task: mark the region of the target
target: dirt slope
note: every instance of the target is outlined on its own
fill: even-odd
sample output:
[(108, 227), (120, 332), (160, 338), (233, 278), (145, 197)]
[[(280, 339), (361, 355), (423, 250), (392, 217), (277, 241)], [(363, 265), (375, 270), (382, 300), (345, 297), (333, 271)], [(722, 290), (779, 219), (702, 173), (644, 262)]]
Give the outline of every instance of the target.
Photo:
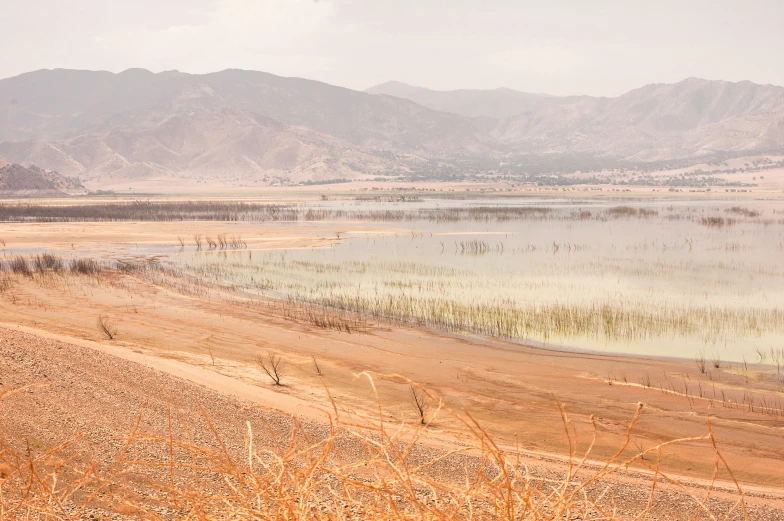
[[(248, 422), (261, 437), (256, 443), (265, 443), (263, 433), (285, 435), (292, 425), (284, 415), (247, 410), (249, 402), (224, 395), (157, 370), (92, 349), (41, 337), (12, 328), (0, 328), (0, 393), (29, 385), (42, 385), (0, 401), (0, 433), (6, 442), (20, 449), (27, 446), (35, 456), (51, 449), (66, 439), (82, 437), (91, 454), (100, 462), (99, 469), (108, 469), (124, 444), (122, 436), (131, 432), (140, 412), (142, 416), (139, 431), (166, 436), (169, 429), (169, 417), (174, 418), (176, 439), (184, 435), (176, 425), (188, 425), (191, 440), (205, 447), (218, 447), (205, 421), (207, 416), (232, 455), (239, 456), (244, 452)], [(605, 502), (615, 504), (621, 512), (633, 512), (644, 507), (649, 495), (649, 485), (643, 480), (629, 476), (601, 484), (608, 487)], [(692, 507), (686, 496), (662, 483), (651, 519), (686, 519)], [(747, 492), (751, 519), (784, 519), (779, 498)], [(135, 457), (153, 461), (167, 461), (166, 445), (150, 445), (131, 450)], [(554, 462), (531, 460), (533, 473), (558, 480), (564, 468)], [(730, 508), (734, 496), (720, 492), (708, 505), (719, 510)], [(129, 486), (143, 495), (146, 489), (145, 477), (137, 475), (128, 475)], [(427, 459), (437, 453), (438, 449), (424, 447), (418, 457)], [(324, 432), (315, 424), (310, 424), (313, 433)], [(167, 479), (165, 470), (156, 479)]]

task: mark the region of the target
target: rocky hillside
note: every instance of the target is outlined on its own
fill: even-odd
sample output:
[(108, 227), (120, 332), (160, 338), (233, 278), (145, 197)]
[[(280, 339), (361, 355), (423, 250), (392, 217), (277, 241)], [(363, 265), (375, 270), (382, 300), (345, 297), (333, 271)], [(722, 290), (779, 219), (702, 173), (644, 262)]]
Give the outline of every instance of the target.
[(437, 92), (393, 82), (362, 92), (297, 78), (284, 78), (261, 72), (230, 70), (202, 75), (132, 69), (121, 73), (45, 69), (0, 81), (0, 158), (26, 165), (34, 164), (93, 182), (175, 177), (193, 181), (264, 185), (401, 175), (422, 179), (457, 179), (471, 173), (513, 168), (509, 173), (583, 170), (627, 162), (695, 161), (720, 156), (784, 151), (784, 87), (690, 79), (673, 85), (650, 85), (615, 98), (561, 97), (522, 93), (510, 90)]
[(16, 164), (0, 163), (0, 194), (6, 195), (45, 196), (65, 195), (69, 192), (83, 191), (84, 187), (78, 179), (64, 177), (55, 171), (41, 169), (35, 166), (26, 167)]

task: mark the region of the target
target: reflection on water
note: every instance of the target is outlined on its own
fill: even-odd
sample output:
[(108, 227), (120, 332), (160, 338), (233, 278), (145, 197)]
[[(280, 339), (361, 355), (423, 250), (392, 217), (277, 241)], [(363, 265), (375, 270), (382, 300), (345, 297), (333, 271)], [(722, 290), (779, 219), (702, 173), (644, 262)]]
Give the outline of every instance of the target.
[[(646, 203), (619, 210), (609, 203), (539, 200), (503, 201), (425, 201), (409, 203), (357, 202), (321, 203), (319, 210), (346, 211), (340, 217), (351, 220), (351, 211), (378, 220), (383, 212), (398, 212), (393, 227), (410, 229), (405, 233), (369, 234), (356, 232), (344, 235), (329, 248), (258, 251), (210, 252), (185, 251), (174, 256), (174, 262), (218, 280), (239, 284), (250, 291), (301, 298), (377, 317), (409, 317), (426, 325), (595, 350), (690, 357), (702, 350), (709, 357), (753, 360), (755, 348), (766, 350), (784, 347), (784, 207), (769, 202), (740, 207), (716, 202)], [(463, 214), (454, 219), (434, 219), (426, 212), (476, 208), (512, 208), (532, 205), (543, 211), (503, 216), (503, 212)]]

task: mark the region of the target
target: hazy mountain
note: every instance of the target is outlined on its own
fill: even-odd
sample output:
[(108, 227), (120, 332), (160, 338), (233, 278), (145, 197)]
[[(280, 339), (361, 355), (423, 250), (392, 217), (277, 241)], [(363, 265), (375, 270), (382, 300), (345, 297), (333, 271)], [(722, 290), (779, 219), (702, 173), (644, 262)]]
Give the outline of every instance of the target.
[(654, 160), (690, 157), (716, 151), (746, 151), (784, 148), (784, 88), (747, 82), (736, 83), (690, 78), (676, 84), (654, 84), (634, 90), (616, 98), (582, 96), (562, 97), (523, 93), (509, 89), (436, 91), (391, 81), (371, 88), (367, 92), (408, 99), (433, 109), (475, 118), (484, 116), (497, 120), (496, 126), (488, 129), (488, 134), (508, 151), (540, 153), (588, 152), (598, 154)]
[(0, 156), (21, 162), (54, 165), (61, 171), (88, 180), (96, 178), (113, 179), (165, 176), (180, 172), (187, 172), (205, 180), (248, 180), (261, 176), (271, 178), (286, 176), (295, 181), (352, 177), (362, 172), (373, 173), (383, 161), (346, 141), (301, 127), (294, 127), (260, 116), (228, 109), (190, 115), (172, 115), (144, 128), (117, 127), (103, 133), (82, 135), (54, 142), (42, 140), (0, 143)]
[(54, 171), (48, 170), (42, 170), (35, 166), (26, 167), (16, 164), (0, 163), (0, 194), (7, 196), (51, 196), (66, 195), (66, 192), (84, 189), (78, 180), (65, 177)]
[(261, 72), (232, 70), (203, 75), (194, 75), (171, 71), (155, 74), (145, 70), (133, 69), (118, 74), (57, 69), (37, 71), (0, 81), (0, 141), (15, 141), (35, 139), (63, 139), (87, 133), (105, 132), (118, 127), (133, 129), (146, 128), (172, 115), (191, 116), (229, 108), (251, 114), (265, 116), (288, 125), (301, 126), (363, 146), (448, 148), (452, 146), (465, 146), (476, 140), (473, 127), (464, 119), (430, 110), (406, 100), (385, 98), (305, 79), (280, 77)]
[(534, 163), (544, 169), (572, 169), (600, 165), (601, 161), (695, 159), (719, 152), (744, 153), (784, 149), (784, 87), (690, 79), (672, 85), (650, 85), (613, 98), (547, 96), (507, 90), (438, 92), (392, 82), (361, 92), (298, 78), (284, 78), (261, 72), (230, 70), (200, 76), (171, 71), (156, 74), (140, 69), (114, 73), (57, 69), (38, 71), (0, 81), (0, 157), (18, 164), (33, 164), (90, 180), (178, 177), (206, 182), (257, 183), (287, 183), (415, 172), (418, 178), (455, 178), (512, 164), (523, 169)]
[(0, 81), (0, 156), (14, 162), (45, 165), (88, 179), (109, 176), (113, 178), (168, 175), (175, 172), (189, 172), (210, 177), (252, 180), (279, 176), (294, 181), (351, 177), (399, 168), (400, 155), (411, 155), (414, 162), (421, 154), (436, 156), (466, 153), (489, 153), (493, 151), (470, 121), (455, 115), (434, 111), (404, 99), (386, 98), (299, 78), (284, 78), (260, 72), (233, 70), (204, 75), (192, 75), (172, 71), (155, 74), (138, 69), (117, 73), (59, 70), (38, 71)]
[(522, 113), (498, 124), (492, 135), (503, 144), (520, 150), (544, 152), (589, 152), (603, 155), (654, 160), (695, 157), (717, 151), (729, 152), (784, 149), (784, 88), (747, 82), (734, 83), (691, 78), (675, 84), (655, 84), (631, 91), (616, 98), (562, 98), (561, 102)]
[(370, 88), (364, 92), (375, 94), (382, 94), (410, 100), (429, 108), (440, 111), (453, 113), (472, 118), (484, 116), (495, 119), (505, 119), (529, 110), (550, 105), (558, 102), (561, 98), (544, 94), (531, 94), (505, 88), (501, 88), (490, 90), (466, 90), (438, 91), (394, 81), (390, 81)]

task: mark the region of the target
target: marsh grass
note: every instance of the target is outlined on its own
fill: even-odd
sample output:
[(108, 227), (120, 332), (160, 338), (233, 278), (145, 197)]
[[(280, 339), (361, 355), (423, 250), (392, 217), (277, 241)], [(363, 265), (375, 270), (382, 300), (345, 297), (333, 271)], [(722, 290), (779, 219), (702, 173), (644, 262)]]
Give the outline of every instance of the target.
[(295, 206), (232, 201), (183, 201), (179, 202), (163, 201), (106, 202), (108, 203), (55, 205), (37, 204), (0, 204), (0, 221), (45, 222), (111, 222), (134, 221), (144, 222), (189, 221), (263, 221), (296, 220), (298, 213)]
[(407, 298), (394, 299), (335, 295), (321, 299), (320, 304), (384, 322), (414, 324), (512, 339), (541, 338), (545, 340), (584, 337), (616, 342), (664, 338), (671, 335), (694, 336), (710, 329), (717, 338), (743, 338), (747, 336), (757, 336), (770, 331), (780, 332), (784, 323), (784, 312), (777, 309), (770, 310), (749, 308), (734, 309), (706, 306), (674, 306), (655, 309), (639, 308), (613, 302), (589, 304), (535, 304), (527, 306), (502, 299), (496, 303), (472, 304), (443, 300), (436, 297), (415, 299)]
[[(668, 212), (661, 217), (658, 209), (623, 205), (600, 210), (574, 210), (543, 206), (488, 205), (468, 206), (443, 206), (396, 209), (398, 201), (386, 201), (391, 208), (369, 208), (347, 209), (339, 207), (323, 208), (306, 204), (272, 204), (238, 201), (129, 201), (125, 202), (99, 202), (91, 204), (72, 204), (52, 205), (36, 203), (0, 203), (0, 222), (166, 222), (189, 221), (258, 222), (313, 222), (335, 220), (400, 223), (406, 222), (455, 223), (459, 222), (496, 223), (523, 221), (586, 221), (651, 220), (657, 218), (664, 220), (696, 219), (698, 223), (713, 226), (733, 225), (743, 219), (749, 222), (760, 222), (760, 211), (737, 206), (725, 210), (734, 217), (710, 216), (695, 216), (688, 209)], [(783, 224), (784, 219), (769, 219), (766, 224)], [(370, 201), (371, 205), (380, 201)]]
[(725, 210), (725, 212), (750, 218), (760, 217), (760, 212), (757, 210), (750, 209), (746, 207), (737, 206), (733, 206)]
[[(287, 319), (321, 328), (352, 334), (368, 334), (383, 324), (413, 324), (419, 326), (434, 325), (424, 321), (415, 321), (410, 318), (373, 320), (359, 313), (313, 302), (303, 301), (288, 297), (255, 299), (238, 288), (232, 289), (207, 281), (204, 277), (188, 275), (163, 263), (153, 262), (118, 263), (118, 272), (153, 282), (156, 286), (187, 294), (224, 302), (228, 305), (237, 306), (281, 316)], [(685, 380), (674, 379), (665, 373), (663, 380), (656, 380), (647, 372), (636, 379), (643, 388), (687, 398), (691, 407), (699, 409), (700, 403), (711, 406), (743, 411), (779, 418), (784, 417), (784, 402), (776, 392), (784, 391), (782, 373), (784, 362), (784, 350), (771, 348), (769, 354), (773, 365), (753, 371), (746, 363), (739, 371), (733, 371), (731, 363), (724, 363), (716, 356), (710, 361), (716, 371), (709, 371), (708, 362), (704, 349), (700, 350), (695, 360), (700, 375), (708, 380), (698, 380), (690, 384)], [(612, 384), (634, 385), (624, 370), (619, 378), (611, 371), (607, 381)], [(705, 319), (712, 323), (717, 322), (714, 317)], [(639, 323), (638, 319), (630, 318), (631, 323)], [(689, 309), (687, 313), (693, 316), (695, 310)], [(119, 288), (125, 286), (116, 282)]]
[[(254, 255), (251, 260), (239, 255), (189, 257), (180, 262), (164, 263), (171, 271), (212, 284), (277, 300), (290, 299), (300, 305), (284, 310), (289, 318), (306, 321), (321, 328), (352, 331), (363, 323), (404, 324), (486, 335), (514, 340), (531, 340), (593, 347), (597, 345), (637, 343), (645, 344), (660, 340), (675, 342), (687, 341), (686, 348), (695, 349), (704, 346), (711, 350), (728, 342), (738, 345), (754, 339), (784, 335), (784, 307), (780, 298), (726, 300), (730, 287), (743, 291), (742, 282), (732, 278), (747, 265), (710, 260), (703, 263), (661, 259), (648, 264), (635, 259), (657, 246), (633, 245), (626, 262), (593, 260), (591, 249), (582, 244), (563, 242), (534, 246), (505, 247), (505, 241), (463, 240), (450, 244), (433, 240), (435, 252), (418, 258), (406, 254), (423, 250), (416, 239), (389, 240), (392, 248), (413, 244), (396, 255), (376, 256), (373, 244), (358, 260), (354, 254), (343, 259), (328, 252), (273, 252)], [(782, 272), (760, 272), (760, 277), (780, 285)], [(509, 256), (530, 255), (525, 270)], [(689, 298), (688, 288), (692, 286), (710, 298)], [(660, 283), (674, 287), (675, 295), (655, 290)], [(468, 257), (465, 261), (441, 260), (441, 256)], [(690, 255), (687, 242), (676, 254), (680, 256)], [(563, 258), (555, 261), (536, 259), (544, 254)], [(620, 284), (629, 279), (633, 284)]]
[[(440, 290), (442, 283), (429, 279), (438, 273), (449, 283), (452, 276), (460, 279), (460, 284), (468, 284), (472, 279), (460, 273), (422, 266), (420, 274), (410, 267), (404, 276), (412, 278), (411, 282), (392, 285), (391, 273), (396, 267), (385, 264), (377, 268), (384, 272), (390, 290), (358, 293), (351, 285), (329, 284), (324, 272), (334, 270), (339, 273), (355, 271), (366, 275), (372, 268), (359, 266), (307, 265), (298, 261), (283, 261), (278, 265), (267, 262), (258, 270), (266, 277), (249, 280), (248, 287), (284, 293), (305, 305), (314, 304), (333, 312), (309, 313), (308, 320), (322, 327), (333, 328), (335, 324), (347, 320), (336, 315), (344, 312), (366, 320), (393, 323), (406, 323), (515, 339), (522, 338), (540, 338), (544, 339), (584, 337), (612, 341), (645, 340), (677, 335), (703, 337), (709, 340), (747, 338), (784, 330), (784, 311), (778, 308), (759, 308), (750, 306), (670, 305), (651, 306), (641, 305), (634, 300), (572, 302), (529, 302), (497, 296), (493, 299), (458, 299)], [(210, 264), (184, 269), (200, 277), (217, 281), (232, 279), (232, 269)], [(318, 277), (321, 287), (309, 292), (304, 278), (294, 279), (289, 285), (285, 276), (279, 281), (274, 276), (278, 269), (284, 275), (288, 266), (291, 274), (309, 272)], [(479, 243), (458, 247), (461, 254), (480, 255), (488, 251), (487, 243)]]
[[(0, 273), (5, 273), (3, 291), (26, 280), (38, 281), (45, 285), (67, 276), (87, 276), (122, 289), (128, 285), (121, 276), (129, 276), (178, 293), (258, 310), (322, 329), (351, 334), (367, 334), (384, 325), (411, 325), (515, 339), (539, 336), (546, 338), (574, 338), (580, 335), (623, 342), (639, 339), (666, 338), (674, 334), (699, 336), (706, 328), (712, 331), (711, 344), (717, 338), (755, 337), (778, 329), (784, 322), (784, 314), (775, 309), (763, 310), (752, 308), (717, 308), (697, 306), (637, 308), (620, 300), (600, 306), (580, 305), (540, 305), (525, 307), (502, 299), (494, 303), (478, 302), (463, 304), (434, 297), (429, 299), (381, 296), (362, 296), (334, 293), (330, 296), (314, 298), (305, 295), (259, 296), (241, 286), (235, 286), (199, 272), (191, 273), (181, 267), (152, 259), (147, 261), (119, 261), (113, 265), (104, 265), (90, 259), (50, 260), (45, 262), (34, 258), (24, 260), (30, 274), (13, 273), (8, 262), (0, 264)], [(709, 363), (705, 348), (700, 348), (696, 360), (700, 373), (713, 378), (731, 369), (716, 354)], [(784, 350), (772, 347), (765, 351), (765, 358), (757, 354), (758, 361), (771, 361), (769, 370), (779, 375), (784, 371)], [(49, 268), (41, 274), (34, 266), (62, 264), (63, 268)], [(20, 258), (13, 258), (10, 263), (20, 266)], [(399, 266), (401, 272), (410, 271), (406, 266)], [(747, 366), (743, 374), (749, 375), (752, 371)], [(710, 364), (717, 372), (708, 371)], [(647, 387), (652, 386), (649, 375)], [(712, 398), (718, 399), (714, 391)]]
[(630, 218), (634, 217), (647, 218), (658, 216), (658, 212), (657, 210), (627, 206), (616, 206), (605, 211), (606, 215), (619, 218), (622, 217)]
[[(194, 426), (173, 423), (170, 412), (167, 432), (146, 431), (142, 426), (142, 411), (116, 454), (101, 462), (88, 446), (73, 438), (47, 450), (18, 449), (6, 435), (0, 435), (0, 509), (6, 519), (79, 519), (105, 515), (147, 520), (175, 519), (249, 519), (446, 521), (598, 519), (602, 520), (685, 517), (722, 520), (749, 519), (743, 491), (728, 467), (716, 441), (708, 417), (705, 435), (668, 441), (645, 448), (634, 440), (634, 430), (644, 407), (640, 403), (616, 452), (601, 463), (590, 462), (597, 430), (590, 441), (577, 439), (565, 408), (556, 402), (563, 424), (568, 456), (561, 473), (552, 476), (529, 469), (527, 456), (518, 449), (502, 447), (470, 416), (447, 409), (433, 392), (395, 375), (386, 379), (407, 386), (438, 406), (423, 422), (388, 423), (379, 395), (377, 416), (344, 411), (330, 398), (325, 404), (323, 428), (318, 433), (292, 416), (265, 408), (249, 408), (262, 418), (285, 417), (288, 431), (278, 434), (272, 424), (266, 432), (256, 432), (247, 424), (244, 449), (231, 447), (203, 411), (204, 422), (214, 439), (193, 438)], [(703, 490), (690, 489), (665, 470), (665, 453), (680, 445), (705, 448), (712, 460)], [(621, 515), (612, 495), (612, 479), (632, 467), (649, 471), (648, 499), (622, 507), (627, 512)], [(459, 442), (451, 449), (435, 449), (430, 444), (429, 429), (443, 417), (459, 424)], [(737, 490), (734, 500), (715, 501), (711, 498), (718, 479), (727, 479)], [(678, 506), (657, 501), (663, 481), (679, 490)], [(0, 391), (0, 400), (12, 399), (15, 393), (35, 392), (30, 387)], [(363, 372), (374, 393), (376, 377)]]
[(9, 267), (12, 272), (18, 275), (22, 275), (28, 277), (32, 277), (33, 272), (27, 260), (21, 256), (17, 256), (7, 263)]
[(700, 218), (699, 223), (706, 226), (713, 227), (721, 228), (727, 226), (732, 226), (736, 224), (737, 220), (733, 218), (725, 218), (721, 216), (708, 216)]
[(57, 255), (50, 253), (44, 253), (27, 257), (17, 255), (6, 261), (0, 261), (0, 272), (5, 271), (9, 271), (15, 274), (30, 278), (36, 275), (57, 274), (61, 274), (66, 271), (79, 274), (88, 275), (96, 275), (100, 273), (104, 267), (98, 261), (88, 258), (65, 259)]
[(269, 302), (268, 309), (285, 317), (290, 320), (306, 323), (321, 329), (330, 330), (352, 334), (368, 334), (374, 326), (373, 322), (350, 313), (337, 311), (328, 307), (312, 303), (301, 302), (291, 299)]
[(100, 273), (102, 269), (102, 267), (99, 262), (93, 259), (85, 258), (79, 258), (72, 261), (70, 265), (70, 269), (73, 273), (77, 273), (83, 275), (96, 275)]

